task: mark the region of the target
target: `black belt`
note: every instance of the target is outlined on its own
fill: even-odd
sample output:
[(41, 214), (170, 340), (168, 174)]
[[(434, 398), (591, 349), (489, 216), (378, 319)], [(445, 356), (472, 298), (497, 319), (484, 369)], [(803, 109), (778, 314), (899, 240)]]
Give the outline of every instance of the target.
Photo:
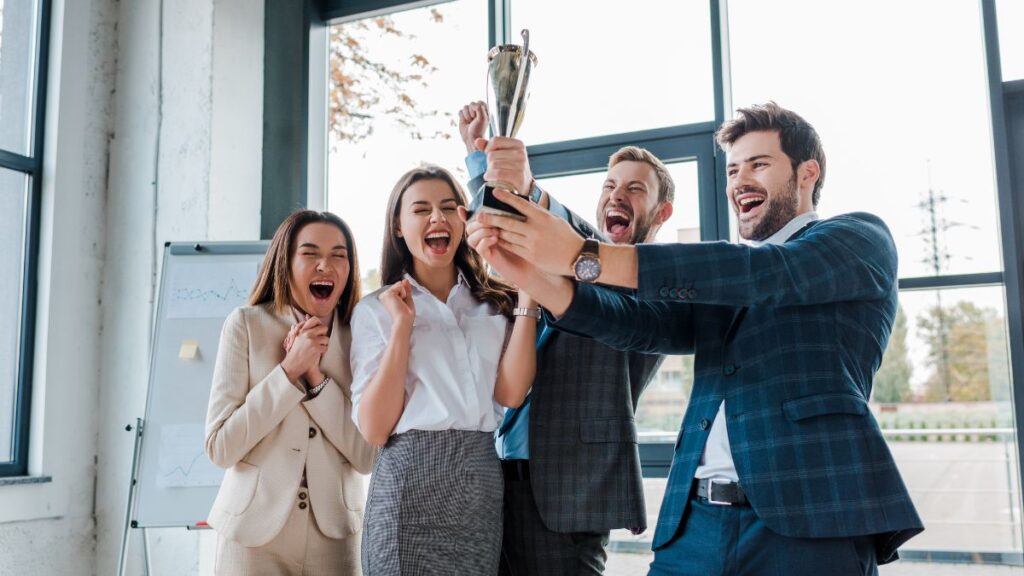
[(725, 480), (711, 479), (694, 479), (695, 487), (694, 496), (702, 501), (712, 504), (721, 505), (730, 505), (747, 506), (750, 504), (744, 493), (738, 483)]
[(506, 459), (501, 461), (502, 470), (505, 480), (529, 480), (529, 461), (525, 459)]

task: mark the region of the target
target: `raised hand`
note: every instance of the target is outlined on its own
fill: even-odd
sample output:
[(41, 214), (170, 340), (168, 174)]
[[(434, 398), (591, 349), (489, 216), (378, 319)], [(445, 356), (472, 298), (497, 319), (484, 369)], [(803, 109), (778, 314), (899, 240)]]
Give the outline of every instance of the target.
[(459, 207), (459, 215), (467, 224), (467, 244), (474, 250), (506, 281), (520, 288), (529, 285), (533, 274), (540, 272), (524, 259), (498, 246), (500, 229), (484, 225), (477, 219), (469, 220), (467, 210), (463, 207)]
[[(467, 229), (468, 233), (478, 232), (479, 242), (488, 237), (498, 236), (495, 246), (522, 259), (543, 272), (556, 275), (573, 276), (573, 265), (583, 245), (583, 239), (568, 223), (525, 199), (499, 189), (494, 192), (496, 198), (511, 205), (523, 215), (523, 220), (495, 214), (477, 213), (472, 220), (478, 225)], [(485, 249), (490, 246), (489, 242), (484, 244)], [(491, 229), (486, 234), (483, 229)]]
[(480, 101), (476, 101), (468, 104), (459, 111), (459, 133), (469, 155), (477, 149), (475, 143), (477, 139), (484, 139), (488, 123), (488, 114), (486, 104)]
[(517, 193), (528, 197), (533, 179), (529, 164), (526, 148), (523, 142), (514, 138), (496, 137), (488, 141), (479, 138), (474, 145), (486, 153), (487, 159), (487, 170), (484, 175), (485, 182), (504, 182), (514, 187)]
[(388, 312), (395, 324), (403, 327), (410, 328), (414, 322), (416, 313), (412, 293), (412, 287), (408, 279), (404, 279), (394, 284), (378, 296), (379, 300)]
[[(300, 322), (292, 325), (282, 344), (285, 352), (287, 353), (290, 350), (296, 336), (298, 335), (299, 329), (302, 323)], [(308, 314), (306, 318), (308, 319)]]

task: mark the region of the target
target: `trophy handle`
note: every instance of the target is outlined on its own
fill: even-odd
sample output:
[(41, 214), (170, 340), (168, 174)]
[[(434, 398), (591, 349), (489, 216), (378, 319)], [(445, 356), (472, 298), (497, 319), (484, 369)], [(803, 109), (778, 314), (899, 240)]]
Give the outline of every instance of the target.
[[(518, 111), (518, 105), (522, 94), (526, 68), (529, 61), (529, 33), (528, 29), (524, 29), (520, 32), (524, 42), (522, 54), (520, 58), (517, 81), (510, 113), (510, 118), (512, 118), (512, 124), (507, 128), (510, 132), (514, 129)], [(504, 136), (512, 136), (511, 133)]]

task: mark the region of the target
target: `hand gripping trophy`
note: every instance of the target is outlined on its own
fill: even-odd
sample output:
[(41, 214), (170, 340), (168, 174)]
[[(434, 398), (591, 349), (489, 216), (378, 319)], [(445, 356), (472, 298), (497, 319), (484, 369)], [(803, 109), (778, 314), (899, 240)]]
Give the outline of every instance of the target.
[[(492, 136), (515, 137), (522, 122), (528, 97), (528, 87), (530, 75), (537, 62), (536, 55), (529, 51), (529, 31), (525, 29), (521, 32), (524, 45), (506, 44), (493, 47), (488, 54), (487, 99), (490, 131)], [(496, 199), (493, 194), (494, 188), (500, 188), (522, 196), (530, 196), (530, 190), (518, 190), (510, 183), (498, 181), (492, 182), (484, 182), (478, 195), (482, 200), (478, 209), (485, 212), (521, 217), (522, 215), (513, 207)]]

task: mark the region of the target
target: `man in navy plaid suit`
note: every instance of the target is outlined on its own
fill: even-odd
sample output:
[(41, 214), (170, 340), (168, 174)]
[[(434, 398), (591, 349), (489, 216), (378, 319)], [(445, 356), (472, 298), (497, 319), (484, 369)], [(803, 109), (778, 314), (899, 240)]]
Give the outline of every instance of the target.
[[(499, 195), (526, 215), (525, 222), (483, 214), (470, 225), (470, 242), (507, 278), (537, 297), (560, 329), (593, 337), (615, 348), (653, 352), (695, 354), (695, 384), (679, 434), (653, 544), (652, 576), (691, 574), (877, 574), (877, 565), (897, 559), (897, 548), (924, 528), (868, 405), (873, 378), (887, 344), (897, 308), (897, 253), (884, 222), (865, 212), (819, 220), (815, 212), (825, 171), (825, 156), (816, 131), (799, 115), (771, 103), (739, 110), (738, 117), (723, 124), (715, 137), (727, 155), (727, 193), (747, 245), (718, 242), (686, 244), (588, 247), (564, 223), (520, 199)], [(594, 282), (637, 289), (636, 296), (600, 287)]]

